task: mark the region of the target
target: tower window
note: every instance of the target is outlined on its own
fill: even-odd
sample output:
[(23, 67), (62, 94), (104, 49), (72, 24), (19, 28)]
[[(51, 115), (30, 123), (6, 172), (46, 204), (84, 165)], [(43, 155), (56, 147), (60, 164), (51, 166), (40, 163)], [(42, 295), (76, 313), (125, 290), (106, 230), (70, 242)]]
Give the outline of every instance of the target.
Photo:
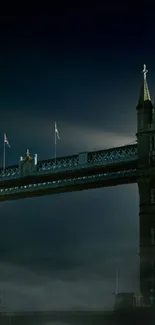
[(155, 189), (151, 189), (151, 204), (155, 204)]
[(152, 245), (155, 245), (155, 229), (153, 227), (151, 230), (151, 241)]
[(135, 294), (133, 297), (133, 307), (141, 307), (143, 304), (143, 296), (140, 294)]

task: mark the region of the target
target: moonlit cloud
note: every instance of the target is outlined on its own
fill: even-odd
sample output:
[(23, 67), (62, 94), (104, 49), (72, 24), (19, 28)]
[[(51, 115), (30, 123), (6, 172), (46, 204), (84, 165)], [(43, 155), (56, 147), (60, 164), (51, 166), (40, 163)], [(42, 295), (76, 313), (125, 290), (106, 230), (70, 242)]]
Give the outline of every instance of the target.
[[(31, 117), (25, 113), (26, 114), (22, 116), (15, 111), (10, 121), (4, 118), (3, 122), (6, 127), (8, 131), (8, 136), (12, 145), (12, 149), (17, 164), (19, 152), (19, 147), (23, 146), (23, 152), (21, 152), (21, 156), (25, 151), (28, 146), (33, 152), (37, 152), (39, 159), (42, 159), (52, 157), (54, 154), (54, 120), (46, 117), (39, 117), (32, 115)], [(121, 146), (127, 144), (135, 142), (135, 135), (131, 136), (129, 132), (123, 133), (113, 132), (105, 130), (95, 124), (94, 126), (87, 124), (77, 124), (65, 122), (61, 120), (57, 122), (60, 135), (60, 141), (57, 142), (57, 155), (60, 156), (70, 154), (74, 154), (81, 151), (86, 151), (99, 150), (117, 146)], [(14, 125), (17, 127), (14, 130)]]
[[(126, 134), (121, 134), (103, 130), (101, 128), (85, 126), (75, 125), (67, 125), (69, 126), (65, 126), (65, 139), (67, 142), (67, 138), (70, 146), (76, 148), (80, 150), (86, 150), (88, 151), (105, 149), (113, 147), (120, 146), (131, 143), (135, 140), (135, 137), (131, 137), (130, 135)], [(61, 128), (61, 123), (60, 126)]]

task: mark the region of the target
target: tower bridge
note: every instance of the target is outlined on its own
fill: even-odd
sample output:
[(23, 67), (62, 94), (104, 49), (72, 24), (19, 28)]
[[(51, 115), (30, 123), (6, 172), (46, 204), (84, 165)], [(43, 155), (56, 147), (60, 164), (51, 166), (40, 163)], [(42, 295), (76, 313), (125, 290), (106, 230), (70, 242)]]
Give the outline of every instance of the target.
[(13, 166), (9, 166), (4, 170), (0, 169), (0, 201), (15, 200), (64, 192), (78, 191), (80, 190), (113, 186), (124, 184), (137, 183), (139, 192), (139, 218), (140, 240), (139, 246), (140, 260), (140, 290), (143, 296), (144, 304), (150, 303), (150, 293), (154, 299), (155, 281), (155, 109), (152, 103), (146, 77), (147, 71), (144, 64), (143, 77), (143, 81), (136, 109), (137, 111), (137, 131), (136, 135), (137, 143), (120, 147), (97, 151), (86, 152), (75, 155), (41, 161), (37, 161), (37, 155), (31, 157), (28, 150), (25, 158), (20, 158), (19, 164)]

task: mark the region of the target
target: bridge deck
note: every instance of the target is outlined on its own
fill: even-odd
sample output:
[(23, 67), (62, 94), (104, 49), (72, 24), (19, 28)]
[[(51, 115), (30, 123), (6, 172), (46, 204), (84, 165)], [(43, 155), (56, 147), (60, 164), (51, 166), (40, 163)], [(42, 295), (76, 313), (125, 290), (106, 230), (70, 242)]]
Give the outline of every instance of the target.
[(126, 146), (120, 147), (99, 151), (84, 153), (86, 160), (82, 163), (79, 159), (79, 155), (58, 158), (56, 164), (54, 159), (38, 162), (37, 169), (36, 171), (30, 174), (25, 177), (21, 177), (19, 167), (17, 166), (11, 166), (6, 168), (5, 173), (1, 168), (0, 173), (0, 201), (4, 201), (29, 197), (39, 196), (65, 192), (77, 191), (92, 188), (97, 188), (129, 183), (133, 183), (137, 181), (137, 176), (136, 174), (138, 158), (137, 153), (137, 145), (130, 145)]

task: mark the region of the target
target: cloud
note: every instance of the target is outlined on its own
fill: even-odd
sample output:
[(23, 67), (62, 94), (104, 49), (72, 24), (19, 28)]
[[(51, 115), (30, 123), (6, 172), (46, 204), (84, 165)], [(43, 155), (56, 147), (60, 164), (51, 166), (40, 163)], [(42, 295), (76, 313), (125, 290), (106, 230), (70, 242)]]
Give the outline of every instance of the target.
[[(31, 117), (25, 113), (25, 115), (17, 111), (15, 111), (12, 115), (9, 121), (3, 115), (1, 123), (7, 127), (9, 140), (12, 145), (12, 152), (13, 156), (16, 155), (16, 164), (19, 160), (19, 156), (23, 154), (28, 146), (33, 152), (33, 153), (38, 152), (39, 159), (48, 158), (54, 156), (54, 122), (53, 118), (47, 117), (36, 116), (32, 114)], [(57, 144), (57, 155), (60, 156), (70, 154), (75, 154), (75, 152), (86, 151), (99, 150), (117, 146), (120, 146), (131, 143), (135, 140), (135, 135), (131, 136), (131, 134), (126, 132), (126, 134), (105, 130), (95, 124), (93, 126), (88, 124), (84, 125), (79, 123), (79, 124), (58, 121), (58, 126), (61, 140)], [(16, 126), (14, 129), (14, 124)]]
[(88, 125), (84, 126), (79, 125), (65, 125), (62, 136), (62, 140), (63, 138), (63, 133), (65, 138), (65, 139), (72, 148), (73, 146), (74, 150), (84, 151), (83, 150), (89, 151), (98, 150), (114, 147), (119, 146), (121, 146), (132, 142), (136, 139), (127, 134), (126, 135), (108, 131), (103, 130), (99, 128), (99, 129), (95, 127), (89, 127)]

